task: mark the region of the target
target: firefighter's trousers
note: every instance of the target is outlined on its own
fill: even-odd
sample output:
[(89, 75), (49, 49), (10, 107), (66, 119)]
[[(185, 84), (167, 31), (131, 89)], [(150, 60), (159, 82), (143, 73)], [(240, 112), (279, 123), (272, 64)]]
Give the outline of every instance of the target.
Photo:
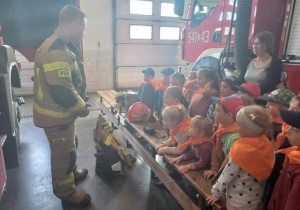
[(55, 127), (47, 128), (44, 129), (50, 145), (51, 155), (51, 162), (52, 182), (54, 194), (59, 198), (64, 198), (69, 196), (75, 191), (74, 178), (73, 172), (76, 162), (76, 157), (75, 134), (75, 125), (73, 122), (72, 124)]

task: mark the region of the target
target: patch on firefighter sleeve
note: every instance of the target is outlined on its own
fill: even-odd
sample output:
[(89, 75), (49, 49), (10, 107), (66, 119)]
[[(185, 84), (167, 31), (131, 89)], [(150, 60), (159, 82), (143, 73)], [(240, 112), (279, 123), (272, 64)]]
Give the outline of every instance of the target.
[(71, 77), (71, 74), (69, 70), (59, 70), (58, 72), (58, 76), (61, 78)]
[(64, 138), (59, 138), (57, 139), (53, 139), (53, 143), (61, 143), (66, 142), (66, 139)]

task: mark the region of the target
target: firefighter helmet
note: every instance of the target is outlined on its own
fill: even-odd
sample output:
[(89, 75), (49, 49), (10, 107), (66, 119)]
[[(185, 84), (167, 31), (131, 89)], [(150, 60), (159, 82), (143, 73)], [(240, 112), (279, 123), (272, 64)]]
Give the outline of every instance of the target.
[(140, 121), (147, 122), (150, 116), (151, 112), (151, 111), (147, 106), (147, 105), (141, 102), (137, 102), (130, 106), (127, 113), (127, 117), (130, 123), (131, 122)]

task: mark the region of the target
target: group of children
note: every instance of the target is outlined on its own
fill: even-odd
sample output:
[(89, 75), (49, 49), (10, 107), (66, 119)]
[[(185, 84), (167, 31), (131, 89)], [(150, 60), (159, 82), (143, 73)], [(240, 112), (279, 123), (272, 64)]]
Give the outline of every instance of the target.
[[(300, 194), (300, 97), (286, 89), (278, 89), (262, 97), (259, 86), (253, 83), (246, 83), (238, 86), (238, 81), (234, 78), (226, 78), (220, 82), (216, 70), (209, 68), (202, 68), (195, 72), (190, 72), (187, 84), (184, 75), (169, 69), (161, 71), (164, 75), (164, 80), (154, 87), (153, 80), (146, 80), (141, 86), (140, 91), (146, 83), (152, 86), (156, 93), (156, 98), (150, 102), (155, 104), (150, 108), (161, 116), (163, 126), (167, 129), (169, 138), (161, 144), (156, 147), (157, 154), (172, 154), (178, 157), (171, 159), (171, 163), (178, 163), (183, 160), (195, 159), (195, 162), (178, 167), (181, 173), (185, 173), (191, 170), (205, 169), (203, 176), (207, 178), (218, 178), (211, 191), (212, 195), (207, 198), (208, 203), (213, 204), (219, 199), (226, 189), (226, 209), (300, 209), (300, 205), (295, 205)], [(145, 78), (147, 78), (147, 71), (143, 71)]]

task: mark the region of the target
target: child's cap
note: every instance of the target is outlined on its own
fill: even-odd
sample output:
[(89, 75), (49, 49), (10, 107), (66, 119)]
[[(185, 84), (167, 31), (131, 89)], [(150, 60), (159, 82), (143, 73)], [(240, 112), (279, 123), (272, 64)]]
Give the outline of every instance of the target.
[(292, 111), (279, 108), (279, 111), (282, 118), (285, 123), (289, 124), (289, 125), (298, 129), (300, 129), (300, 111)]
[(232, 76), (231, 77), (227, 77), (224, 79), (220, 81), (222, 81), (228, 84), (229, 86), (230, 84), (231, 89), (236, 92), (238, 92), (233, 89), (234, 87), (234, 86), (238, 85), (238, 79), (236, 77)]
[(143, 70), (142, 69), (142, 73), (153, 76), (154, 78), (155, 74), (155, 73), (153, 69), (152, 68), (148, 68)]
[(255, 99), (256, 100), (261, 96), (261, 92), (260, 88), (257, 84), (249, 82), (247, 83), (245, 83), (239, 86), (235, 86), (233, 87), (233, 91), (239, 91), (252, 95)]
[(168, 67), (168, 68), (163, 69), (161, 72), (163, 75), (171, 75), (175, 72), (174, 69)]
[(294, 93), (287, 89), (281, 88), (280, 88), (271, 92), (268, 96), (264, 96), (260, 97), (261, 100), (269, 102), (275, 102), (283, 105), (287, 107), (289, 107), (289, 104), (291, 100), (295, 95)]
[[(228, 111), (229, 112), (232, 114), (235, 119), (239, 110), (244, 106), (243, 101), (239, 98), (235, 97), (223, 98), (212, 97), (211, 99), (215, 101), (217, 101), (223, 105)], [(216, 100), (217, 99), (219, 100)]]

